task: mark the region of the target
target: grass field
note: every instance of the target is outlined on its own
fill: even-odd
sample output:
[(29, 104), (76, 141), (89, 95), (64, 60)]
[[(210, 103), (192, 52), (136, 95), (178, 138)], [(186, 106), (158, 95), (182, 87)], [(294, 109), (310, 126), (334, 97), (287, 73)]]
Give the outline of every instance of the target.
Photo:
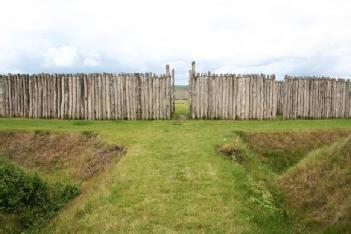
[[(217, 152), (217, 145), (231, 144), (240, 131), (251, 132), (302, 131), (340, 129), (351, 129), (351, 120), (320, 120), (224, 121), (187, 120), (187, 102), (178, 102), (174, 119), (167, 121), (99, 121), (0, 119), (0, 131), (19, 131), (82, 132), (91, 131), (98, 134), (99, 139), (107, 143), (125, 145), (128, 150), (126, 155), (102, 174), (87, 181), (81, 181), (82, 193), (61, 211), (42, 231), (60, 233), (95, 232), (178, 233), (296, 233), (296, 225), (290, 221), (280, 203), (276, 200), (268, 185), (262, 185), (263, 181), (275, 178), (276, 174), (264, 164), (252, 163), (246, 167)], [(64, 177), (51, 178), (47, 173), (38, 172), (46, 178), (56, 180)], [(247, 147), (242, 143), (243, 150)]]

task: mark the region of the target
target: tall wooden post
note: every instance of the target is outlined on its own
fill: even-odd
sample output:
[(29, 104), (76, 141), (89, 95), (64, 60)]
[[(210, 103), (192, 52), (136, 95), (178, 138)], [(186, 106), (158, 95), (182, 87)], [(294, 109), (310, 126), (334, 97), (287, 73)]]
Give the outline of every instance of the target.
[(172, 114), (175, 113), (175, 71), (176, 70), (172, 69)]

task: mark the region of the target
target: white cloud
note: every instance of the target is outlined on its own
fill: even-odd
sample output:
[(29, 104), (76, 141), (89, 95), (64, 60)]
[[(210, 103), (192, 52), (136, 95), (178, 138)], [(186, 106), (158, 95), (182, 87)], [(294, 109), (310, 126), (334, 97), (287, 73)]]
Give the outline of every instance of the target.
[(62, 46), (58, 47), (49, 47), (45, 53), (45, 59), (44, 66), (49, 67), (53, 66), (62, 67), (72, 66), (77, 65), (78, 60), (78, 56), (76, 48), (71, 46)]
[(83, 64), (86, 66), (91, 67), (95, 67), (99, 65), (100, 65), (100, 55), (99, 57), (98, 53), (94, 52), (89, 52), (84, 59)]
[(0, 15), (0, 74), (19, 70), (24, 72), (57, 71), (68, 71), (82, 72), (94, 70), (103, 71), (141, 71), (163, 72), (165, 63), (173, 64), (176, 71), (177, 81), (183, 83), (187, 81), (187, 76), (191, 61), (196, 59), (199, 71), (239, 72), (243, 73), (262, 72), (275, 73), (282, 77), (285, 73), (345, 76), (350, 75), (351, 25), (351, 2), (347, 0), (264, 0), (220, 0), (216, 1), (206, 0), (199, 1), (193, 0), (132, 0), (126, 1), (104, 0), (52, 0), (48, 1), (40, 0), (5, 0), (0, 3), (2, 11)]
[(94, 58), (87, 57), (89, 58), (85, 58), (84, 61), (84, 65), (92, 67), (95, 67), (99, 65), (100, 64), (99, 61)]

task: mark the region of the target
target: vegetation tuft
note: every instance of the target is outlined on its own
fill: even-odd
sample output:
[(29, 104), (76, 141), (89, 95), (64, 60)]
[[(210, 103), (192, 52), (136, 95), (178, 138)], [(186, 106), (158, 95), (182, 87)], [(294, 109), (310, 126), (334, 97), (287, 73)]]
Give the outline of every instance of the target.
[(19, 221), (20, 226), (25, 229), (29, 228), (38, 227), (42, 225), (55, 215), (59, 209), (63, 207), (66, 203), (78, 195), (79, 195), (80, 191), (78, 187), (74, 185), (69, 185), (57, 184), (50, 186), (36, 174), (27, 173), (21, 168), (4, 158), (0, 156), (0, 213), (15, 214)]
[(239, 138), (235, 138), (233, 142), (231, 143), (229, 143), (223, 144), (217, 147), (218, 152), (222, 153), (227, 156), (231, 157), (233, 160), (241, 164), (245, 163), (247, 159), (246, 158), (245, 154), (242, 149), (242, 147), (240, 143)]

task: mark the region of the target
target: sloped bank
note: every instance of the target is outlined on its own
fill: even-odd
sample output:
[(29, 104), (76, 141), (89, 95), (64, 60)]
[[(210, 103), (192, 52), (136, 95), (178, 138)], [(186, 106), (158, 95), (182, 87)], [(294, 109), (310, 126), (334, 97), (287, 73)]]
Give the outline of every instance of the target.
[(118, 162), (122, 156), (126, 153), (126, 147), (119, 145), (108, 145), (99, 141), (97, 136), (90, 132), (82, 132), (81, 134), (59, 133), (52, 133), (44, 131), (36, 131), (34, 132), (0, 132), (0, 224), (0, 233), (31, 231), (40, 229), (47, 221), (54, 217), (59, 210), (80, 193), (79, 185), (107, 169), (109, 165)]
[(281, 173), (301, 160), (309, 152), (323, 146), (332, 144), (346, 137), (351, 134), (350, 130), (336, 129), (338, 130), (318, 130), (306, 131), (284, 132), (254, 132), (256, 133), (239, 132), (240, 137), (247, 143), (248, 147), (259, 156), (260, 161), (270, 166), (274, 172)]
[(291, 208), (295, 215), (307, 229), (330, 233), (348, 233), (351, 229), (351, 136), (331, 146), (323, 148), (311, 153), (295, 166), (279, 177), (278, 182), (279, 186), (284, 192), (286, 201), (289, 208)]
[[(266, 207), (271, 204), (277, 214), (281, 214), (287, 218), (282, 220), (288, 225), (287, 229), (294, 233), (349, 233), (351, 226), (351, 202), (349, 194), (351, 193), (351, 132), (347, 130), (314, 130), (299, 132), (262, 132), (258, 133), (244, 132), (237, 132), (238, 136), (232, 142), (218, 146), (218, 151), (230, 157), (234, 163), (240, 164), (246, 171), (249, 177), (253, 178), (254, 184), (260, 185), (256, 191), (262, 191), (254, 195), (255, 200), (262, 200), (258, 194), (269, 194), (261, 198), (270, 197), (270, 203), (262, 203)], [(276, 219), (280, 216), (274, 215), (271, 219)]]
[(54, 173), (63, 172), (69, 176), (80, 180), (89, 178), (104, 170), (113, 161), (118, 161), (127, 151), (126, 147), (121, 145), (108, 145), (99, 141), (97, 135), (91, 132), (82, 132), (81, 134), (65, 133), (52, 133), (44, 131), (37, 131), (33, 132), (0, 132), (0, 153), (6, 156), (11, 160), (24, 167), (41, 171), (48, 173)]

